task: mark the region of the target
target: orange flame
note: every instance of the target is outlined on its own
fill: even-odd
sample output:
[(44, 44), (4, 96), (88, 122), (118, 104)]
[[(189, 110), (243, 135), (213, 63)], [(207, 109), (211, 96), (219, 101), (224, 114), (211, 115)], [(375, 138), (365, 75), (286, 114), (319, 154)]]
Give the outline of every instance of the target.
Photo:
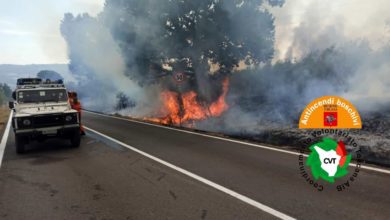
[[(223, 82), (223, 91), (220, 97), (214, 102), (209, 105), (203, 103), (199, 103), (197, 99), (197, 93), (193, 91), (188, 92), (181, 95), (175, 92), (169, 91), (165, 91), (161, 93), (161, 99), (163, 103), (163, 108), (162, 112), (166, 112), (168, 114), (164, 117), (160, 118), (144, 118), (147, 120), (158, 123), (165, 124), (181, 125), (184, 124), (190, 125), (195, 121), (204, 120), (210, 117), (218, 117), (229, 108), (225, 100), (228, 90), (229, 84), (229, 80), (227, 77)], [(180, 104), (179, 99), (182, 103)]]

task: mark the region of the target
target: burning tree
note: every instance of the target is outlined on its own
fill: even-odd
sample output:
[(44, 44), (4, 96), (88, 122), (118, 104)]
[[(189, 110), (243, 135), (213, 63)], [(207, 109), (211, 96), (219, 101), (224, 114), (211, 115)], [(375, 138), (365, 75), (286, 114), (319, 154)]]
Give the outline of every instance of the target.
[[(127, 68), (126, 75), (143, 85), (155, 82), (162, 84), (164, 88), (161, 96), (168, 116), (161, 122), (178, 124), (187, 120), (203, 119), (209, 116), (217, 116), (227, 109), (227, 105), (224, 100), (227, 91), (229, 75), (240, 65), (255, 65), (269, 61), (273, 55), (274, 33), (273, 16), (265, 9), (263, 0), (233, 0), (229, 1), (209, 0), (194, 1), (188, 0), (148, 0), (144, 1), (134, 0), (107, 0), (102, 18), (120, 47), (126, 63)], [(185, 82), (179, 85), (160, 79), (168, 76), (173, 75), (178, 72), (184, 72)], [(267, 1), (271, 5), (281, 5), (283, 1)]]
[[(160, 98), (162, 106), (153, 113), (151, 120), (169, 124), (179, 124), (221, 115), (228, 107), (225, 98), (228, 92), (229, 78), (231, 73), (249, 65), (255, 66), (261, 63), (268, 63), (273, 58), (274, 32), (273, 16), (264, 5), (272, 6), (283, 5), (283, 0), (231, 0), (227, 1), (215, 0), (202, 0), (198, 1), (188, 0), (107, 0), (103, 11), (95, 20), (88, 16), (80, 16), (76, 18), (68, 16), (63, 21), (62, 28), (65, 38), (70, 39), (66, 35), (80, 36), (85, 41), (92, 45), (98, 45), (97, 37), (90, 37), (91, 33), (83, 34), (83, 30), (79, 30), (80, 34), (69, 34), (66, 30), (80, 23), (99, 23), (108, 28), (116, 44), (119, 48), (125, 64), (125, 75), (140, 85), (145, 87), (158, 84), (161, 89)], [(79, 63), (74, 61), (71, 56), (72, 63)], [(75, 59), (80, 58), (75, 55)]]

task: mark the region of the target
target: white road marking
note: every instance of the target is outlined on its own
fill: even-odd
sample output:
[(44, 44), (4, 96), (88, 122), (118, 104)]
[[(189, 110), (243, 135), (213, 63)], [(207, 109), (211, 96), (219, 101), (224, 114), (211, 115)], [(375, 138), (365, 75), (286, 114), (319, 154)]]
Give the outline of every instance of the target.
[(4, 153), (8, 138), (11, 124), (13, 113), (13, 111), (10, 111), (10, 113), (9, 118), (7, 123), (6, 128), (4, 131), (0, 144), (0, 168), (1, 166)]
[(211, 181), (172, 164), (140, 150), (136, 148), (126, 144), (118, 140), (99, 132), (86, 126), (83, 126), (88, 130), (101, 136), (115, 143), (127, 148), (148, 158), (166, 166), (179, 172), (183, 174), (199, 181), (209, 186), (229, 195), (241, 201), (257, 208), (272, 215), (281, 219), (291, 220), (296, 219), (265, 205), (245, 196), (229, 189)]
[[(113, 118), (121, 120), (128, 121), (140, 124), (157, 127), (172, 130), (196, 135), (226, 141), (245, 145), (260, 148), (269, 150), (298, 156), (301, 155), (300, 153), (292, 151), (280, 149), (275, 148), (257, 144), (242, 141), (226, 138), (215, 136), (210, 135), (186, 130), (160, 125), (129, 119), (126, 118), (109, 115), (93, 112), (86, 110), (82, 110), (89, 113), (106, 117)], [(390, 170), (383, 169), (364, 165), (361, 165), (360, 169), (371, 170), (369, 171), (374, 171), (386, 174), (390, 174)], [(356, 164), (354, 163), (350, 163), (349, 166), (354, 166), (355, 168)], [(307, 154), (303, 154), (306, 158), (307, 157), (309, 156)]]

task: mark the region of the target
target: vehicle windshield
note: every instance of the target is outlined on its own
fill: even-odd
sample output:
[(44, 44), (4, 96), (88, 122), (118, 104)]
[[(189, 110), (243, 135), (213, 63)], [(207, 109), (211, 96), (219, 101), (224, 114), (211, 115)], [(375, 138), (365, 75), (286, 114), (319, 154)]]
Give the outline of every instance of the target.
[(65, 89), (53, 89), (49, 90), (31, 90), (19, 91), (17, 94), (17, 99), (19, 103), (27, 103), (48, 102), (60, 102), (67, 101), (67, 94)]

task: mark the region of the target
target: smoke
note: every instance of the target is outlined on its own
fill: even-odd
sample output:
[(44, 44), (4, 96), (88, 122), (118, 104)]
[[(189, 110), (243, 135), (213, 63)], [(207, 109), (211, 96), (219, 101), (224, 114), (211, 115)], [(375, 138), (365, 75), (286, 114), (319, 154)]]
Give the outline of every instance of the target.
[(361, 111), (377, 111), (384, 107), (390, 108), (390, 62), (389, 64), (390, 56), (390, 45), (389, 45), (377, 50), (368, 49), (352, 50), (347, 51), (349, 57), (356, 57), (354, 61), (357, 66), (356, 71), (348, 77), (347, 85), (348, 91), (343, 95), (356, 103), (358, 107)]
[(79, 91), (81, 97), (83, 98), (84, 106), (99, 111), (109, 111), (114, 110), (117, 93), (121, 91), (133, 94), (140, 94), (139, 87), (128, 78), (123, 75), (125, 68), (125, 64), (121, 55), (118, 47), (108, 30), (95, 18), (91, 17), (87, 14), (79, 15), (75, 17), (71, 14), (65, 14), (61, 27), (61, 32), (68, 44), (68, 52), (71, 61), (69, 67), (77, 80), (77, 84), (71, 84), (70, 86)]
[(338, 47), (356, 41), (366, 41), (374, 50), (382, 48), (390, 43), (390, 32), (389, 26), (390, 16), (386, 9), (390, 7), (390, 2), (385, 0), (379, 0), (374, 3), (363, 1), (355, 2), (347, 0), (331, 1), (307, 0), (290, 0), (281, 8), (270, 8), (270, 10), (275, 17), (275, 60), (294, 59), (301, 58), (314, 50), (322, 50), (334, 46)]
[[(267, 64), (260, 68), (249, 69), (232, 76), (228, 102), (231, 107), (227, 113), (222, 117), (214, 128), (218, 131), (230, 133), (258, 133), (265, 129), (288, 127), (292, 128), (296, 127), (300, 114), (307, 104), (316, 98), (327, 95), (342, 96), (352, 101), (362, 113), (374, 112), (390, 107), (390, 99), (388, 95), (390, 91), (389, 66), (388, 61), (390, 57), (390, 48), (386, 47), (379, 50), (373, 50), (365, 43), (352, 43), (343, 47), (334, 47), (319, 51), (312, 52), (300, 60), (288, 61), (279, 61), (273, 64)], [(203, 122), (200, 126), (205, 129), (212, 127), (212, 122)]]
[[(390, 108), (390, 67), (389, 63), (390, 55), (389, 14), (384, 12), (384, 8), (389, 7), (389, 2), (382, 1), (378, 4), (363, 3), (359, 5), (344, 1), (331, 2), (317, 1), (304, 1), (290, 0), (281, 8), (269, 8), (275, 16), (276, 33), (275, 50), (275, 56), (272, 64), (268, 64), (259, 68), (249, 70), (232, 78), (232, 82), (237, 83), (231, 85), (230, 104), (235, 107), (225, 115), (216, 129), (223, 132), (246, 133), (258, 133), (265, 128), (269, 129), (273, 126), (279, 127), (289, 127), (296, 124), (302, 109), (312, 100), (320, 96), (329, 95), (338, 95), (348, 99), (354, 103), (363, 115), (374, 112), (379, 112)], [(201, 127), (206, 128), (212, 126), (209, 122), (205, 122)]]
[[(87, 101), (85, 105), (92, 108), (107, 111), (113, 110), (108, 106), (116, 106), (112, 103), (115, 94), (123, 93), (133, 101), (136, 105), (127, 111), (134, 116), (145, 116), (156, 113), (161, 104), (159, 98), (160, 91), (167, 90), (183, 93), (194, 91), (198, 94), (198, 99), (205, 103), (213, 103), (222, 93), (222, 83), (242, 61), (252, 65), (269, 62), (272, 58), (273, 52), (274, 32), (273, 17), (266, 9), (261, 7), (265, 3), (261, 0), (241, 1), (221, 1), (217, 0), (191, 1), (151, 0), (145, 1), (129, 0), (131, 1), (107, 0), (103, 12), (95, 18), (86, 14), (77, 16), (66, 14), (61, 26), (61, 31), (68, 45), (71, 71), (75, 74), (79, 82), (78, 86), (83, 88), (83, 95)], [(178, 72), (185, 73), (186, 82), (177, 87), (171, 76)], [(93, 101), (96, 94), (108, 101), (99, 105)], [(280, 0), (268, 0), (268, 4), (276, 6), (284, 3)], [(215, 71), (210, 70), (212, 65), (217, 67)]]
[(373, 4), (369, 2), (352, 2), (347, 0), (333, 1), (328, 2), (315, 0), (302, 1), (298, 0), (290, 0), (281, 8), (269, 8), (275, 16), (276, 33), (274, 62), (287, 60), (296, 62), (300, 62), (314, 52), (323, 51), (334, 47), (334, 59), (332, 66), (344, 82), (344, 91), (339, 91), (337, 95), (343, 96), (356, 104), (361, 111), (376, 111), (381, 106), (390, 105), (389, 85), (390, 81), (390, 69), (388, 65), (390, 45), (390, 31), (389, 27), (390, 15), (386, 12), (386, 8), (390, 7), (390, 1), (380, 0)]
[[(390, 51), (388, 29), (388, 18), (384, 17), (381, 6), (366, 7), (367, 13), (373, 16), (372, 22), (351, 19), (349, 8), (361, 8), (351, 4), (344, 5), (330, 4), (320, 1), (286, 1), (263, 1), (257, 0), (233, 1), (206, 0), (200, 1), (144, 0), (107, 0), (103, 11), (96, 17), (66, 14), (61, 26), (61, 31), (68, 45), (71, 70), (78, 82), (75, 86), (80, 92), (84, 106), (94, 110), (119, 113), (136, 117), (159, 116), (162, 104), (159, 95), (166, 90), (182, 93), (194, 90), (202, 102), (211, 103), (221, 95), (223, 78), (229, 77), (231, 82), (227, 99), (229, 109), (223, 116), (196, 123), (197, 128), (227, 132), (259, 132), (263, 127), (295, 125), (301, 110), (312, 100), (323, 95), (339, 95), (351, 100), (362, 111), (378, 111), (379, 107), (389, 105), (390, 83)], [(178, 86), (171, 78), (177, 72), (184, 72), (187, 80)], [(359, 21), (360, 28), (352, 27), (353, 21)], [(379, 35), (365, 32), (380, 33), (383, 26), (383, 33)], [(291, 13), (299, 11), (298, 16)], [(358, 17), (365, 17), (363, 12)]]

